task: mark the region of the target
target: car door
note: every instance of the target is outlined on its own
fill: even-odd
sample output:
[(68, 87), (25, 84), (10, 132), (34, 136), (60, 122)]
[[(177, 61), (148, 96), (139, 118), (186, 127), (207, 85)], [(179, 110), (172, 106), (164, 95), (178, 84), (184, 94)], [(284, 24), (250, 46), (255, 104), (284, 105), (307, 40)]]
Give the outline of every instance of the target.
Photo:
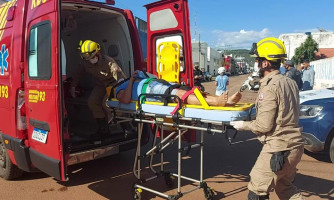
[(66, 180), (66, 172), (64, 164), (64, 157), (61, 123), (62, 125), (62, 111), (60, 94), (61, 88), (60, 80), (61, 76), (59, 64), (59, 51), (60, 47), (59, 34), (59, 15), (60, 1), (56, 0), (38, 1), (40, 0), (31, 0), (28, 5), (26, 26), (27, 34), (27, 39), (25, 47), (26, 52), (25, 61), (25, 65), (24, 84), (26, 96), (25, 100), (26, 102), (29, 145), (30, 145), (29, 153), (32, 163), (35, 167), (59, 180)]
[(191, 44), (189, 16), (188, 1), (186, 0), (167, 0), (153, 3), (146, 5), (147, 11), (147, 58), (147, 71), (156, 75), (160, 78), (164, 79), (170, 82), (175, 82), (193, 86), (192, 50)]

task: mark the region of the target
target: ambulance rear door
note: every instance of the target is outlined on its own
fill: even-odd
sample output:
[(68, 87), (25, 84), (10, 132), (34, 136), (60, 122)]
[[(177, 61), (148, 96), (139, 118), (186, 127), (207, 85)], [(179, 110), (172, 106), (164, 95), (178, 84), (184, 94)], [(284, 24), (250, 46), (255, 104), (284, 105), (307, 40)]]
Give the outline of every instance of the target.
[(31, 0), (28, 5), (26, 29), (27, 33), (27, 39), (25, 47), (26, 52), (25, 63), (24, 86), (25, 88), (28, 131), (29, 144), (30, 146), (29, 153), (32, 163), (35, 167), (59, 180), (66, 181), (66, 169), (64, 163), (64, 157), (62, 131), (62, 121), (61, 86), (60, 58), (59, 54), (60, 44), (59, 23), (60, 1), (56, 0)]
[(190, 32), (189, 12), (187, 0), (166, 0), (149, 4), (145, 6), (147, 9), (147, 41), (147, 71), (155, 74), (160, 78), (164, 79), (170, 82), (176, 82), (188, 85), (193, 86), (192, 52)]

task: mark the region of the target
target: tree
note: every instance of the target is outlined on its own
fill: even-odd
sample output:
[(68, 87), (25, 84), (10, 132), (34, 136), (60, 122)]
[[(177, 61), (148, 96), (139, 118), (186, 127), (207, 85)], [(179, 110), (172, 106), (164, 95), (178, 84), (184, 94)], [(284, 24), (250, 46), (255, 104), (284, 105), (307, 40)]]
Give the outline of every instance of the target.
[(300, 45), (300, 47), (296, 48), (295, 53), (295, 54), (292, 59), (294, 63), (298, 64), (302, 62), (303, 62), (304, 59), (309, 59), (307, 60), (312, 61), (316, 59), (315, 53), (318, 51), (318, 43), (313, 39), (312, 35), (309, 35), (305, 41), (305, 42)]

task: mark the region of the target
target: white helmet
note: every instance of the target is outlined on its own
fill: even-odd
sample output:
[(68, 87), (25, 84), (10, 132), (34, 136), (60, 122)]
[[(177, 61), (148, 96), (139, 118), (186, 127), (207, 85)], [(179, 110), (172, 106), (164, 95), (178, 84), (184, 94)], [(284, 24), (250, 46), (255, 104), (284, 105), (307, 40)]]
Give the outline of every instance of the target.
[(218, 70), (218, 74), (225, 73), (225, 71), (226, 71), (224, 67), (219, 67)]

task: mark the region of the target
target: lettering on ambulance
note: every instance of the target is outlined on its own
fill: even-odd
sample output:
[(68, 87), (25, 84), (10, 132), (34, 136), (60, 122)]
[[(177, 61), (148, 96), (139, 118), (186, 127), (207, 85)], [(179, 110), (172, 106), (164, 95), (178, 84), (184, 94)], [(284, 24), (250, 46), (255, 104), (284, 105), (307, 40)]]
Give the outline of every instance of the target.
[(32, 0), (31, 5), (31, 10), (47, 2), (47, 0)]
[(29, 93), (28, 98), (29, 102), (33, 103), (44, 102), (46, 98), (45, 99), (46, 95), (45, 91), (31, 90), (29, 90)]
[(8, 86), (4, 85), (0, 85), (0, 98), (8, 98)]

